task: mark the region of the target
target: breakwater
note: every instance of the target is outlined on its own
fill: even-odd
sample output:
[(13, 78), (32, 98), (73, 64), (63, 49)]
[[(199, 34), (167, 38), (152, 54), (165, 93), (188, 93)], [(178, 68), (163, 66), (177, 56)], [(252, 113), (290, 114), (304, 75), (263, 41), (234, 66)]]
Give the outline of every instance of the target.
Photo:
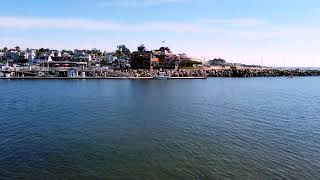
[[(208, 70), (202, 69), (190, 69), (168, 70), (163, 70), (164, 74), (168, 77), (175, 79), (190, 79), (195, 78), (218, 77), (280, 77), (287, 76), (285, 77), (302, 76), (320, 76), (320, 70), (311, 70), (289, 69), (232, 69), (212, 69)], [(65, 75), (68, 73), (61, 73), (65, 76), (57, 75), (53, 75), (53, 71), (39, 71), (35, 72), (27, 71), (20, 71), (2, 72), (3, 76), (0, 78), (19, 79), (149, 79), (159, 75), (160, 71), (156, 70), (151, 71), (149, 70), (135, 70), (129, 69), (127, 70), (102, 70), (86, 71), (78, 70), (77, 72), (78, 76), (68, 77)], [(6, 77), (5, 73), (9, 73), (11, 75)]]
[(320, 71), (318, 70), (291, 70), (271, 69), (229, 69), (227, 70), (212, 70), (206, 71), (207, 77), (273, 77), (288, 76), (286, 77), (295, 76), (320, 76)]
[[(224, 69), (206, 70), (182, 69), (180, 70), (166, 70), (165, 73), (171, 77), (279, 77), (284, 76), (288, 77), (295, 76), (320, 76), (320, 71), (318, 70), (301, 70), (297, 69), (293, 70), (275, 69)], [(137, 71), (134, 73), (129, 73), (135, 76), (140, 75), (145, 76), (149, 76), (153, 74), (155, 74), (145, 70), (140, 70), (142, 71)]]

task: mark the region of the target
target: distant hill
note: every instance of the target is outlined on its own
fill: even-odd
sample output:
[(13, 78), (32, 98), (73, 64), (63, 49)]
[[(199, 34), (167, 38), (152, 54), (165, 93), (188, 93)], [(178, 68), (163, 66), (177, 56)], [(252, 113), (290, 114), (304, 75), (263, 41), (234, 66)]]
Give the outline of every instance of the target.
[(225, 60), (221, 58), (216, 58), (212, 60), (207, 61), (209, 62), (207, 63), (211, 66), (229, 66), (244, 67), (248, 67), (259, 68), (262, 66), (256, 65), (248, 65), (240, 63), (230, 63)]

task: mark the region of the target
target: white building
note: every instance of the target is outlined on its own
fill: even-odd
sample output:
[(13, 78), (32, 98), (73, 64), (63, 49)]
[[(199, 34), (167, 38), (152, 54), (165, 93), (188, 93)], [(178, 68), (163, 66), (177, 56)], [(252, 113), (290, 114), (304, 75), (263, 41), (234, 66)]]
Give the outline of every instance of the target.
[(35, 50), (31, 49), (28, 49), (25, 53), (25, 59), (28, 59), (29, 64), (30, 63), (34, 62), (36, 57), (36, 53)]
[(5, 71), (7, 72), (2, 72), (0, 73), (0, 77), (5, 77), (10, 78), (13, 73), (14, 72), (10, 72), (13, 70), (13, 67), (11, 67), (7, 64), (3, 66), (2, 65), (1, 70)]
[(61, 51), (57, 50), (55, 50), (53, 51), (54, 57), (61, 57)]
[(36, 62), (39, 63), (44, 63), (53, 61), (52, 58), (52, 57), (56, 57), (55, 56), (53, 51), (48, 51), (50, 52), (43, 52), (40, 56), (35, 59)]

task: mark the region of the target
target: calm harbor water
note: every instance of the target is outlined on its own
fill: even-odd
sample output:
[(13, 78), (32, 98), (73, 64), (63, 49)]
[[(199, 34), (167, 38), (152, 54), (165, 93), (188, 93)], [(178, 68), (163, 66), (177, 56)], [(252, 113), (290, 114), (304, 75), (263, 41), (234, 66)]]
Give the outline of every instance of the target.
[(285, 178), (292, 179), (320, 179), (320, 78), (315, 77), (291, 78), (258, 78), (238, 79), (220, 78), (204, 80), (176, 80), (164, 81), (140, 80), (0, 80), (0, 179), (25, 178), (29, 179), (94, 178), (178, 179), (277, 179)]

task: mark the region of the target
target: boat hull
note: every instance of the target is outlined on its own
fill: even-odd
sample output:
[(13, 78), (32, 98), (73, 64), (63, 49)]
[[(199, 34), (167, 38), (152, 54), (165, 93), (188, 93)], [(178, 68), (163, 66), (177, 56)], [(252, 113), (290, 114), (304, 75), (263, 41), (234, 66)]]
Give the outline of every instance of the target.
[(168, 77), (155, 77), (152, 79), (157, 80), (168, 80)]

